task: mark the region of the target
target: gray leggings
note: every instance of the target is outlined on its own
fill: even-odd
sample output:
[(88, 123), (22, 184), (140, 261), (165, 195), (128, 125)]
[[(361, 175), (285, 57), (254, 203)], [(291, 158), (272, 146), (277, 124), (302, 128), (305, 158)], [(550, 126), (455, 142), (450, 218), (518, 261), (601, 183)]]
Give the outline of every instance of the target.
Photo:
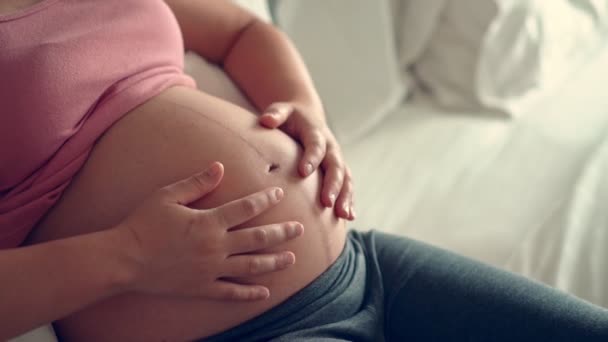
[(278, 306), (263, 314), (234, 328), (209, 338), (204, 341), (608, 341), (608, 311), (564, 293), (522, 277), (416, 241), (374, 231), (364, 232), (350, 231), (344, 251), (336, 262), (315, 281)]

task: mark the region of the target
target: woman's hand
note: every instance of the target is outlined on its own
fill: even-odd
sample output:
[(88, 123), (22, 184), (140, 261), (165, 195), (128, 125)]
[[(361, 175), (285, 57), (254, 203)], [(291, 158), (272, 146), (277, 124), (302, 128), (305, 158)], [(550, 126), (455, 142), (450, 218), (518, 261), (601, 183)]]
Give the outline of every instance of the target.
[(230, 282), (225, 278), (254, 276), (283, 269), (295, 263), (295, 255), (291, 252), (263, 254), (248, 254), (268, 247), (276, 246), (303, 234), (303, 226), (295, 221), (230, 231), (229, 229), (258, 215), (277, 204), (283, 196), (281, 188), (271, 188), (208, 210), (196, 210), (185, 206), (212, 191), (219, 183), (223, 176), (223, 165), (216, 161), (204, 172), (160, 189), (131, 214), (119, 227), (132, 242), (132, 254), (136, 271), (129, 290), (152, 294), (192, 296), (223, 300), (259, 300), (269, 297), (269, 290), (262, 286), (241, 284)]
[(298, 166), (299, 173), (304, 177), (311, 175), (320, 165), (325, 173), (321, 195), (321, 203), (329, 208), (333, 206), (336, 216), (353, 221), (355, 216), (353, 197), (353, 187), (350, 169), (346, 166), (336, 139), (322, 118), (322, 111), (309, 106), (290, 102), (273, 103), (259, 118), (260, 123), (264, 126), (272, 129), (280, 127), (288, 134), (304, 146), (304, 154)]

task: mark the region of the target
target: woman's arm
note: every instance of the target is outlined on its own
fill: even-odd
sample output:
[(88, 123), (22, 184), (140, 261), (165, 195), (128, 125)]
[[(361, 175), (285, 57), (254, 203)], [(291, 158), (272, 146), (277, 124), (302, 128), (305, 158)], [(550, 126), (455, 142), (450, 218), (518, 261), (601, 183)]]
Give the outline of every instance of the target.
[(92, 303), (119, 293), (129, 280), (133, 265), (124, 251), (128, 250), (119, 230), (114, 229), (98, 233), (60, 240), (22, 248), (0, 251), (0, 326), (0, 340), (5, 340), (33, 328), (65, 316)]
[(325, 172), (321, 201), (326, 207), (334, 207), (337, 215), (346, 219), (354, 219), (352, 184), (350, 171), (344, 163), (338, 143), (326, 124), (323, 106), (309, 74), (298, 52), (285, 34), (229, 1), (205, 0), (165, 0), (176, 16), (184, 37), (186, 49), (194, 51), (211, 62), (221, 65), (260, 111), (266, 110), (264, 115), (260, 118), (262, 124), (270, 128), (281, 126), (288, 133), (301, 142), (304, 147), (304, 154), (299, 165), (299, 171), (304, 176), (311, 174), (318, 166), (322, 166)]
[(315, 113), (319, 119), (324, 119), (321, 102), (305, 66), (298, 53), (286, 36), (271, 25), (260, 20), (251, 13), (228, 1), (206, 0), (165, 0), (176, 16), (184, 37), (186, 49), (194, 51), (206, 59), (222, 66), (242, 89), (258, 109), (263, 110), (276, 101), (293, 102), (303, 102), (318, 107)]

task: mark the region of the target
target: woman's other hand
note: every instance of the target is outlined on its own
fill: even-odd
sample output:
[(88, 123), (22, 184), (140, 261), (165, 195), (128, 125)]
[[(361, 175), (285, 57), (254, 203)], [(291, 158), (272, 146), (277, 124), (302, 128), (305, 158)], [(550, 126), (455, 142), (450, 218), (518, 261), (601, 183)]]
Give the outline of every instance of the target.
[(289, 251), (267, 254), (255, 254), (251, 253), (272, 246), (276, 246), (301, 235), (304, 229), (298, 221), (241, 229), (231, 232), (230, 228), (245, 222), (277, 204), (283, 196), (281, 188), (270, 188), (212, 209), (204, 210), (192, 209), (186, 206), (212, 191), (220, 182), (223, 176), (223, 165), (215, 161), (206, 171), (158, 190), (118, 226), (133, 243), (131, 254), (135, 267), (134, 277), (129, 290), (152, 294), (194, 296), (220, 300), (259, 300), (269, 297), (268, 287), (230, 282), (227, 278), (252, 276), (281, 270), (295, 263), (295, 255)]
[(321, 203), (328, 208), (333, 208), (336, 216), (353, 221), (355, 217), (353, 194), (353, 186), (351, 173), (343, 158), (338, 142), (329, 128), (322, 118), (322, 112), (316, 114), (319, 110), (309, 106), (292, 102), (277, 102), (269, 106), (259, 118), (261, 125), (270, 129), (281, 128), (294, 139), (302, 144), (304, 148), (304, 154), (298, 166), (299, 173), (304, 177), (311, 175), (320, 165), (324, 172), (324, 177), (321, 195)]

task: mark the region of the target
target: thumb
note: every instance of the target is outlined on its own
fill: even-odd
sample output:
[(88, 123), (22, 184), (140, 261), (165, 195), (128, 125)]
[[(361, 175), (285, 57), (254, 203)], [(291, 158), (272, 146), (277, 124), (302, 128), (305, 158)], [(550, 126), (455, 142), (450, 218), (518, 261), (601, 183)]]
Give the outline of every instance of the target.
[(186, 205), (193, 202), (215, 189), (223, 177), (224, 172), (223, 165), (218, 162), (214, 162), (211, 166), (204, 171), (200, 173), (167, 186), (165, 188), (168, 192), (170, 197), (169, 200), (182, 205)]
[(284, 124), (295, 108), (289, 103), (282, 102), (278, 102), (270, 105), (259, 118), (260, 123), (264, 126), (268, 128), (276, 128)]

